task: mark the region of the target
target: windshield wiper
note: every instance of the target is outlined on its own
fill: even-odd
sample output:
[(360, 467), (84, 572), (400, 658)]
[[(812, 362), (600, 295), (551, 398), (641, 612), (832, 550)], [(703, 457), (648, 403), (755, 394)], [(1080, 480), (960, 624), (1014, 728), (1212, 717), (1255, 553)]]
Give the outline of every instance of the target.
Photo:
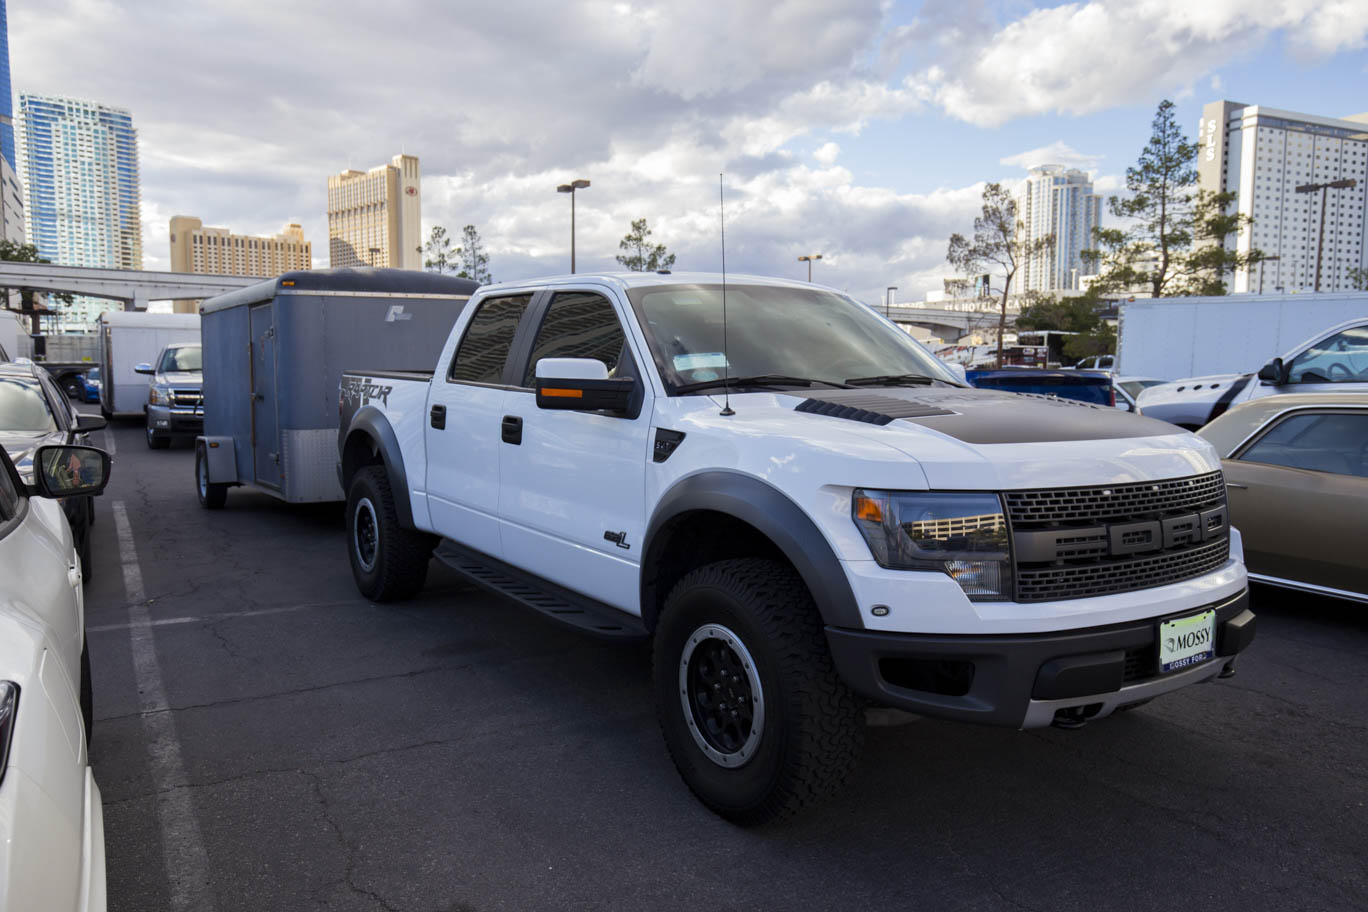
[(776, 374), (767, 374), (742, 377), (719, 378), (676, 386), (674, 392), (678, 394), (727, 387), (737, 388), (742, 387), (797, 386), (810, 387), (817, 384), (834, 388), (850, 388), (847, 384), (817, 379), (796, 377)]
[(850, 386), (873, 386), (878, 385), (882, 386), (911, 385), (930, 385), (939, 381), (935, 378), (918, 374), (889, 374), (846, 379), (845, 383)]

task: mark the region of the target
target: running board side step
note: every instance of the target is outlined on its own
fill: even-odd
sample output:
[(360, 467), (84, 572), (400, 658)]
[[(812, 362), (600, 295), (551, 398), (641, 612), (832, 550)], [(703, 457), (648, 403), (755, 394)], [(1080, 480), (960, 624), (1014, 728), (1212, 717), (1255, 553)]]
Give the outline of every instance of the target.
[(641, 619), (590, 598), (575, 593), (478, 552), (445, 540), (434, 550), (434, 556), (476, 585), (512, 600), (553, 620), (597, 637), (613, 639), (643, 639), (649, 637), (649, 632)]

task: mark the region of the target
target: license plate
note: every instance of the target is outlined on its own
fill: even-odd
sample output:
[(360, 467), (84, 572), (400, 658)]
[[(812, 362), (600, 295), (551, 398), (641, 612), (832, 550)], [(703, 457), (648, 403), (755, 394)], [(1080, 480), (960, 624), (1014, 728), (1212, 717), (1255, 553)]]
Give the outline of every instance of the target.
[(1162, 621), (1159, 626), (1159, 661), (1161, 673), (1168, 673), (1190, 667), (1212, 658), (1214, 654), (1215, 624), (1215, 612), (1209, 610), (1196, 615)]

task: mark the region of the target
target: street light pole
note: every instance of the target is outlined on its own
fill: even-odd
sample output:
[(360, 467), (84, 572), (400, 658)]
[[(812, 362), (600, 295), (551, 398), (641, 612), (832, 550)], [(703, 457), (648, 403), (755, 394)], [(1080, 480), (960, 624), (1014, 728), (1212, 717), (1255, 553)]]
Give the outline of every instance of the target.
[(569, 193), (571, 197), (572, 210), (571, 227), (571, 274), (576, 273), (575, 230), (575, 190), (589, 188), (592, 182), (584, 179), (577, 179), (569, 183), (558, 185), (557, 191), (563, 193)]
[(1319, 190), (1322, 194), (1314, 291), (1319, 293), (1321, 274), (1326, 205), (1328, 189), (1349, 189), (1356, 186), (1356, 179), (1349, 178), (1328, 182), (1314, 183), (1297, 186), (1294, 192), (1301, 193), (1313, 193)]
[(891, 319), (890, 313), (893, 300), (893, 293), (899, 288), (896, 286), (888, 286), (886, 290), (886, 299), (885, 314), (886, 318)]
[(808, 265), (808, 273), (807, 280), (810, 284), (812, 280), (812, 261), (822, 259), (822, 254), (813, 254), (811, 255), (804, 255), (797, 258), (799, 262), (806, 262)]

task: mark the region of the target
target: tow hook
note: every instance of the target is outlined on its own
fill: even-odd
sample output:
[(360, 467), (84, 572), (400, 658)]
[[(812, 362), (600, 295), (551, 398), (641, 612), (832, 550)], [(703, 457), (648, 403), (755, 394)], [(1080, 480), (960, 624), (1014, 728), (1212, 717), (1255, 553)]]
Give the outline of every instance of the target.
[(1087, 723), (1084, 708), (1080, 707), (1061, 709), (1056, 712), (1052, 721), (1052, 726), (1067, 730), (1075, 730), (1083, 728)]
[(1236, 673), (1236, 667), (1235, 669), (1236, 660), (1233, 658), (1226, 663), (1217, 677), (1220, 679), (1226, 679), (1234, 677)]

